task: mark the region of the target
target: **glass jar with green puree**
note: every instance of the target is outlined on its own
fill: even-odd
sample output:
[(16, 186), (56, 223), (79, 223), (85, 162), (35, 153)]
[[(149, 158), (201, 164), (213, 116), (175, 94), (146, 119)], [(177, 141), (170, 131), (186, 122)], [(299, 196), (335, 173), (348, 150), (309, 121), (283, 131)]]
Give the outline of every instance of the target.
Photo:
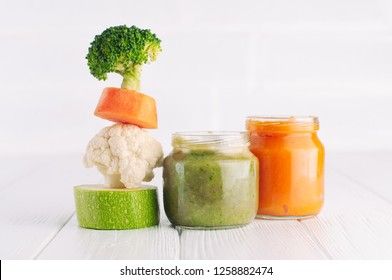
[(249, 150), (249, 135), (245, 132), (185, 132), (183, 133), (173, 133), (172, 138), (173, 151), (165, 158), (163, 165), (163, 177), (164, 181), (163, 190), (164, 206), (167, 217), (174, 226), (178, 226), (199, 229), (214, 229), (235, 227), (247, 224), (255, 218), (258, 206), (258, 160)]

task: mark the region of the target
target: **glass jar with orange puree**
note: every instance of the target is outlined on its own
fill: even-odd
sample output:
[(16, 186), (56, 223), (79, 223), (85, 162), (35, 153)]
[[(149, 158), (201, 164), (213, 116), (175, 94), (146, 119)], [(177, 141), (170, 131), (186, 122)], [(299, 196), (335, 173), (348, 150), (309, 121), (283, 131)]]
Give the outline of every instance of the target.
[(324, 147), (317, 135), (319, 124), (317, 117), (309, 116), (302, 117), (292, 116), (253, 116), (247, 118), (246, 126), (250, 134), (250, 150), (259, 160), (259, 206), (257, 214), (257, 218), (274, 219), (294, 219), (311, 217), (318, 214), (322, 207), (324, 199), (324, 162), (325, 152)]

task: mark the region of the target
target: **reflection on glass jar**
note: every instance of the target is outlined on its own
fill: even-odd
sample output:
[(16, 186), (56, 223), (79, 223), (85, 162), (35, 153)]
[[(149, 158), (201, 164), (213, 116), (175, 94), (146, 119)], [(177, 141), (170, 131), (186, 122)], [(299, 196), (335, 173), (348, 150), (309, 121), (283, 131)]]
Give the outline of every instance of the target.
[(187, 133), (174, 133), (172, 137), (173, 151), (164, 159), (163, 170), (164, 184), (163, 188), (165, 212), (172, 225), (193, 228), (228, 228), (247, 224), (255, 218), (258, 204), (258, 160), (249, 150), (249, 138), (247, 132), (191, 132)]
[(268, 116), (264, 117), (247, 117), (247, 128), (250, 133), (251, 144), (249, 149), (258, 157), (260, 166), (259, 181), (259, 206), (257, 217), (273, 219), (306, 218), (318, 214), (322, 207), (324, 199), (324, 148), (317, 135), (319, 124), (317, 117), (277, 117)]

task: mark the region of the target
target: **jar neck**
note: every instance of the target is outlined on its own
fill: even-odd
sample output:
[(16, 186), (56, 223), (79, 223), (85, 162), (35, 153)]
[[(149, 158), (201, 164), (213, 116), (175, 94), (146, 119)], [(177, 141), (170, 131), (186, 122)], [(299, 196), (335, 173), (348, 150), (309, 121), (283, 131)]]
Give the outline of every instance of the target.
[(218, 132), (203, 131), (201, 132), (177, 132), (172, 135), (172, 144), (173, 148), (178, 149), (201, 150), (212, 150), (233, 149), (237, 149), (248, 148), (249, 144), (249, 134), (246, 132)]
[(275, 134), (273, 135), (281, 134), (285, 135), (289, 134), (308, 133), (315, 133), (319, 128), (319, 123), (317, 117), (309, 116), (304, 117), (300, 116), (255, 116), (251, 117), (248, 117), (246, 123), (246, 127), (248, 131), (253, 132), (264, 134)]

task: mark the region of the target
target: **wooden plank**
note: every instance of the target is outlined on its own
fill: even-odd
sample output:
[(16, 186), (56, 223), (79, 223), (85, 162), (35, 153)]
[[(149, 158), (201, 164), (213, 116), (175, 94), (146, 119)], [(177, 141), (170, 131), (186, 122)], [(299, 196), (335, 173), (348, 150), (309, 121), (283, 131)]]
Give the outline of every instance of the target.
[(376, 195), (392, 204), (392, 190), (390, 176), (392, 169), (392, 151), (362, 151), (360, 152), (348, 152), (332, 153), (329, 157), (332, 166), (348, 178), (366, 188)]
[[(325, 258), (338, 259), (392, 259), (392, 209), (390, 204), (371, 191), (332, 169), (334, 163), (332, 159), (327, 166), (326, 179), (326, 201), (324, 209), (318, 217), (299, 221), (269, 221), (257, 220), (247, 227), (224, 231), (201, 231), (183, 230), (181, 237), (181, 257), (187, 259), (321, 259)], [(382, 194), (382, 190), (374, 188)], [(383, 174), (386, 179), (387, 174)]]
[(194, 230), (183, 230), (181, 237), (181, 258), (184, 259), (329, 259), (317, 245), (299, 223), (294, 220), (288, 221), (274, 220), (276, 221), (256, 220), (245, 227), (227, 230), (212, 230), (208, 231)]
[(40, 259), (179, 259), (180, 253), (180, 247), (178, 231), (171, 227), (165, 215), (163, 207), (162, 188), (162, 169), (155, 170), (155, 178), (148, 184), (158, 186), (158, 194), (161, 217), (160, 226), (135, 230), (112, 231), (84, 229), (79, 227), (77, 223), (76, 217), (73, 217), (42, 252), (38, 257)]
[(0, 190), (0, 259), (31, 259), (36, 257), (39, 253), (67, 222), (74, 212), (73, 193), (73, 185), (91, 182), (95, 183), (98, 179), (96, 173), (85, 169), (82, 166), (80, 157), (76, 156), (50, 156), (41, 159), (50, 162), (45, 168), (40, 168), (28, 176), (22, 176), (10, 186)]
[[(314, 240), (324, 248), (333, 259), (392, 259), (392, 208), (390, 204), (361, 185), (349, 179), (340, 173), (330, 169), (326, 178), (327, 185), (326, 192), (326, 203), (321, 215), (318, 219), (304, 220), (301, 224), (305, 226), (309, 233), (313, 236)], [(331, 161), (332, 166), (335, 161)]]
[(178, 233), (174, 228), (170, 227), (168, 221), (163, 221), (160, 226), (134, 230), (93, 230), (80, 228), (77, 224), (76, 217), (73, 217), (70, 221), (37, 258), (42, 259), (142, 259), (179, 259), (180, 246)]
[[(0, 259), (28, 259), (32, 258), (49, 259), (167, 259), (175, 258), (192, 259), (380, 259), (392, 259), (392, 211), (389, 199), (390, 191), (388, 187), (389, 156), (370, 154), (348, 154), (330, 155), (327, 159), (328, 163), (326, 181), (326, 204), (321, 214), (316, 218), (300, 221), (271, 221), (257, 220), (242, 228), (218, 231), (201, 231), (183, 230), (179, 238), (176, 230), (170, 227), (162, 212), (163, 222), (160, 227), (130, 231), (99, 231), (79, 229), (73, 216), (74, 208), (72, 187), (79, 184), (100, 182), (100, 175), (93, 169), (88, 170), (82, 167), (80, 157), (71, 156), (63, 157), (42, 157), (42, 165), (46, 161), (50, 163), (44, 168), (37, 168), (34, 172), (18, 178), (13, 175), (12, 183), (5, 188), (0, 189)], [(26, 168), (30, 165), (26, 159), (25, 164), (14, 164), (14, 175), (22, 165)], [(155, 184), (159, 184), (159, 174)]]
[(25, 177), (30, 176), (49, 163), (49, 159), (47, 157), (33, 156), (18, 156), (2, 155), (0, 162), (0, 190), (6, 188), (12, 187), (12, 184)]

